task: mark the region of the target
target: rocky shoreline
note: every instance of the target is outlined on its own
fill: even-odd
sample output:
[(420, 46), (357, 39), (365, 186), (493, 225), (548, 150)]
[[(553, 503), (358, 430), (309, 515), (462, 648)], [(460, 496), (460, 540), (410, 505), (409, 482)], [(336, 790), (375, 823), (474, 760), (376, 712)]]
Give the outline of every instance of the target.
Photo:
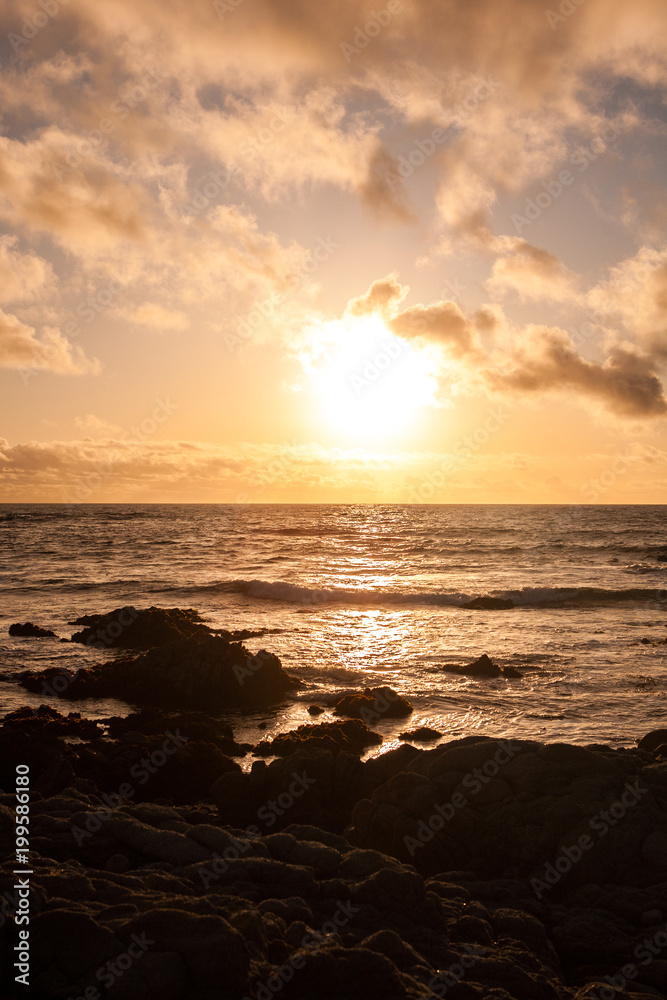
[[(277, 704), (292, 688), (277, 658), (267, 653), (258, 668), (239, 640), (199, 631), (167, 640), (96, 669), (94, 684), (120, 678), (139, 692), (170, 677), (191, 674), (193, 698), (142, 697), (129, 717), (94, 720), (46, 706), (5, 715), (0, 730), (0, 828), (2, 867), (0, 918), (0, 997), (42, 1000), (144, 1000), (269, 1000), (452, 998), (456, 1000), (621, 1000), (667, 996), (667, 729), (649, 733), (633, 750), (468, 736), (425, 749), (411, 742), (363, 762), (364, 748), (380, 745), (372, 723), (385, 714), (407, 719), (410, 704), (390, 689), (367, 689), (338, 703), (337, 720), (309, 725), (255, 747), (239, 743), (214, 706), (200, 704), (205, 675), (223, 698), (235, 667), (252, 672), (245, 703)], [(30, 985), (15, 982), (17, 889), (14, 862), (17, 764), (28, 769), (30, 809)], [(207, 653), (179, 668), (175, 649)], [(82, 712), (86, 698), (70, 683), (66, 692)], [(251, 770), (240, 766), (254, 752)]]

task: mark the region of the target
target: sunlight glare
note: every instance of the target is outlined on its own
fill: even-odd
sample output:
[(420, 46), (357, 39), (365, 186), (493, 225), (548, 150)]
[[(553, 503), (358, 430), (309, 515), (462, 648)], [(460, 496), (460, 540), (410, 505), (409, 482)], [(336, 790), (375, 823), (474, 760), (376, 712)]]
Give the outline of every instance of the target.
[(367, 440), (379, 440), (410, 430), (421, 407), (439, 405), (436, 398), (438, 384), (434, 374), (433, 360), (426, 351), (416, 349), (390, 332), (378, 315), (359, 317), (349, 317), (324, 324), (313, 332), (311, 373), (326, 422), (333, 428), (350, 437)]

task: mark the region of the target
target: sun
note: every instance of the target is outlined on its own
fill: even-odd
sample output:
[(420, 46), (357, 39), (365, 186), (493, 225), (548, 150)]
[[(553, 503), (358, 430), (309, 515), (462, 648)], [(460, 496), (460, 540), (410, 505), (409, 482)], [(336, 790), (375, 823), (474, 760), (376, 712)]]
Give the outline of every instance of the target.
[(391, 333), (378, 315), (358, 317), (352, 316), (324, 324), (314, 331), (309, 369), (323, 417), (327, 425), (347, 437), (367, 441), (376, 441), (392, 438), (411, 429), (421, 408), (438, 405), (436, 397), (438, 384), (433, 372), (433, 361), (426, 351), (416, 349)]

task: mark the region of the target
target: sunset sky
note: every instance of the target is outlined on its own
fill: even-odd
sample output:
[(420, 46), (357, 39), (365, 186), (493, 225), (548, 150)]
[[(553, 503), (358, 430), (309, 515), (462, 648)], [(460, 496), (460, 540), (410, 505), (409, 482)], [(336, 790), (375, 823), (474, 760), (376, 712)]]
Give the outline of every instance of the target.
[(369, 502), (662, 503), (667, 483), (667, 398), (662, 381), (667, 363), (667, 8), (660, 0), (393, 0), (215, 0), (5, 0), (0, 8), (0, 399), (0, 500), (64, 502)]

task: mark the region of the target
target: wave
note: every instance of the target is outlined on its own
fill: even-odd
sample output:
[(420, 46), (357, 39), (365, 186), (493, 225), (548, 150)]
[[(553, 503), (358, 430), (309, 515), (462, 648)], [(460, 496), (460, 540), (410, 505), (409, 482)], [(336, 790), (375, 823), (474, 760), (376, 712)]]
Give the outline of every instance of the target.
[(24, 592), (43, 591), (44, 586), (49, 585), (51, 589), (59, 592), (70, 593), (124, 589), (134, 589), (141, 588), (144, 592), (149, 593), (156, 590), (161, 591), (165, 588), (147, 586), (143, 580), (128, 580), (122, 579), (116, 580), (72, 582), (62, 578), (53, 578), (55, 579), (39, 580), (24, 584), (18, 584), (10, 588), (13, 593)]
[[(329, 605), (362, 606), (401, 605), (458, 607), (485, 594), (478, 593), (401, 591), (393, 592), (366, 589), (326, 588), (308, 587), (283, 581), (249, 580), (238, 579), (217, 582), (193, 587), (182, 586), (162, 588), (170, 592), (178, 590), (190, 594), (224, 593), (241, 595), (255, 600), (297, 605)], [(567, 607), (615, 604), (623, 602), (667, 603), (667, 590), (659, 589), (629, 588), (620, 590), (591, 587), (526, 587), (514, 590), (493, 591), (491, 596), (514, 600), (515, 606), (530, 608)]]
[(630, 574), (644, 574), (665, 572), (667, 570), (667, 566), (663, 565), (651, 565), (644, 563), (634, 563), (636, 564), (631, 564), (625, 567), (623, 571)]

